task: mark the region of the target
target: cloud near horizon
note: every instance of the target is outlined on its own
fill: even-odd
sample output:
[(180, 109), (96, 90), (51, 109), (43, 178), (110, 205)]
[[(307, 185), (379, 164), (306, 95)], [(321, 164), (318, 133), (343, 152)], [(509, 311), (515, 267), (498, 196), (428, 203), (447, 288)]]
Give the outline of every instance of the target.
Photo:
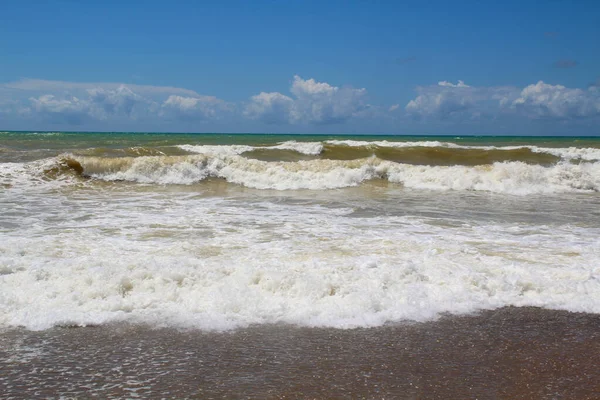
[[(228, 115), (235, 115), (268, 124), (306, 124), (321, 125), (342, 123), (353, 117), (363, 115), (369, 107), (366, 101), (366, 89), (333, 86), (327, 83), (295, 76), (290, 89), (292, 97), (276, 92), (269, 93), (263, 92), (250, 98), (249, 102), (238, 106), (213, 96), (201, 95), (194, 91), (182, 88), (110, 83), (84, 83), (27, 79), (0, 85), (0, 113), (20, 118), (75, 125), (81, 125), (91, 121), (125, 120), (154, 119), (169, 121), (195, 121), (218, 120)], [(7, 96), (2, 96), (2, 91), (11, 93)]]
[(231, 103), (214, 96), (201, 95), (192, 90), (182, 88), (114, 83), (83, 83), (29, 79), (0, 85), (0, 121), (20, 121), (21, 126), (35, 122), (39, 126), (54, 124), (84, 128), (100, 122), (114, 130), (120, 130), (119, 126), (136, 126), (142, 122), (150, 126), (161, 126), (177, 130), (177, 126), (187, 126), (194, 130), (197, 123), (214, 122), (213, 127), (223, 126), (223, 130), (233, 130), (227, 124), (236, 123), (240, 126), (252, 126), (259, 131), (273, 125), (281, 129), (286, 126), (306, 130), (338, 125), (345, 128), (361, 123), (368, 127), (372, 123), (385, 123), (392, 132), (404, 126), (461, 126), (464, 122), (490, 128), (499, 119), (515, 122), (558, 120), (563, 122), (600, 121), (600, 89), (597, 84), (581, 89), (549, 84), (542, 81), (520, 88), (513, 86), (481, 87), (470, 85), (461, 80), (457, 82), (441, 81), (433, 85), (416, 87), (416, 96), (403, 106), (397, 103), (386, 106), (372, 106), (367, 101), (367, 89), (344, 86), (339, 87), (312, 79), (304, 79), (296, 75), (291, 83), (289, 94), (274, 92), (262, 92), (241, 103)]
[(474, 87), (466, 84), (460, 79), (456, 84), (446, 81), (440, 81), (437, 85), (421, 86), (416, 88), (418, 96), (409, 102), (404, 108), (408, 115), (419, 120), (444, 120), (451, 121), (480, 118), (485, 116), (492, 117), (499, 112), (499, 107), (507, 102), (512, 98), (516, 98), (516, 89), (511, 87)]
[(587, 90), (567, 88), (561, 85), (551, 85), (540, 81), (536, 84), (532, 84), (522, 90), (520, 96), (512, 102), (511, 106), (531, 118), (555, 118), (566, 119), (595, 117), (600, 116), (600, 90), (592, 86)]
[(304, 80), (300, 76), (296, 75), (290, 89), (293, 98), (277, 92), (268, 93), (264, 92), (251, 97), (250, 101), (246, 106), (243, 113), (247, 117), (270, 124), (283, 123), (304, 123), (318, 125), (340, 123), (344, 122), (353, 117), (360, 116), (369, 106), (366, 102), (366, 89), (356, 89), (348, 87), (336, 87), (324, 82), (318, 82), (313, 79)]
[(73, 125), (81, 125), (91, 121), (135, 121), (140, 119), (189, 120), (195, 121), (219, 118), (233, 109), (232, 105), (212, 96), (203, 96), (194, 91), (180, 88), (116, 83), (85, 83), (26, 79), (19, 81), (0, 85), (0, 112), (22, 118)]
[(162, 117), (178, 119), (189, 119), (193, 120), (214, 119), (218, 119), (228, 112), (232, 111), (233, 106), (226, 102), (213, 96), (203, 96), (187, 97), (176, 95), (171, 95), (161, 104), (161, 109), (158, 115)]
[(486, 118), (494, 119), (501, 117), (523, 118), (532, 120), (541, 119), (554, 119), (561, 120), (591, 118), (600, 116), (600, 90), (592, 85), (588, 90), (567, 88), (561, 85), (551, 85), (542, 81), (529, 85), (522, 89), (510, 86), (502, 87), (475, 87), (468, 85), (461, 81), (456, 84), (442, 81), (435, 85), (416, 88), (418, 95), (404, 107), (407, 114), (418, 120), (442, 120), (453, 121)]

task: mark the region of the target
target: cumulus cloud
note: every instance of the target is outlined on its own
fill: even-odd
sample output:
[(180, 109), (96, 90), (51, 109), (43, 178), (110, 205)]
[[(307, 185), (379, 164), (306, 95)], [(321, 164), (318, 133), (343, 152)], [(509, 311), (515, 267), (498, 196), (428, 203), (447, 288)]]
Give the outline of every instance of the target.
[(294, 99), (277, 92), (265, 93), (267, 92), (262, 92), (259, 94), (251, 97), (251, 100), (244, 111), (244, 115), (253, 119), (257, 119), (270, 124), (279, 124), (288, 122), (290, 118), (290, 114), (294, 104)]
[(438, 85), (443, 87), (456, 88), (469, 88), (470, 86), (465, 84), (464, 81), (460, 80), (459, 79), (457, 85), (447, 81), (442, 81), (438, 82)]
[(356, 116), (368, 108), (366, 101), (366, 89), (356, 89), (348, 87), (336, 87), (324, 82), (318, 82), (313, 79), (305, 80), (295, 75), (290, 91), (293, 97), (286, 96), (278, 92), (267, 93), (263, 92), (252, 97), (245, 108), (244, 113), (247, 117), (267, 123), (294, 123), (327, 124), (344, 122), (349, 119)]
[(549, 117), (564, 118), (580, 118), (591, 117), (600, 115), (600, 93), (596, 89), (592, 87), (587, 90), (567, 88), (561, 85), (552, 85), (539, 81), (538, 83), (529, 85), (521, 91), (520, 96), (512, 102), (512, 107), (518, 111), (532, 118), (545, 118)]
[(600, 92), (594, 85), (586, 90), (574, 88), (567, 88), (563, 86), (547, 84), (541, 81), (521, 89), (514, 87), (476, 87), (470, 86), (461, 81), (455, 84), (447, 81), (442, 81), (435, 85), (417, 88), (418, 97), (408, 102), (405, 108), (406, 112), (413, 117), (430, 120), (432, 119), (449, 120), (507, 117), (532, 119), (549, 118), (561, 119), (594, 117), (600, 115)]
[(152, 104), (151, 101), (135, 93), (129, 88), (122, 84), (115, 90), (100, 88), (87, 89), (92, 115), (100, 119), (105, 119), (113, 115), (120, 115), (134, 118), (138, 115), (134, 112), (136, 108), (142, 108), (141, 113), (148, 106)]
[(207, 96), (187, 97), (176, 95), (171, 95), (162, 103), (160, 115), (171, 118), (196, 119), (204, 119), (219, 118), (221, 114), (230, 110), (230, 105), (222, 100), (212, 96)]
[(122, 85), (114, 90), (99, 88), (86, 89), (84, 96), (80, 97), (67, 94), (58, 95), (46, 94), (35, 97), (29, 97), (28, 113), (43, 118), (47, 118), (55, 122), (65, 122), (77, 125), (91, 119), (102, 120), (115, 117), (122, 117), (134, 119), (140, 115), (146, 113), (152, 106), (153, 102), (135, 93), (126, 86)]
[(133, 121), (143, 117), (145, 121), (163, 119), (167, 120), (180, 119), (188, 120), (217, 118), (232, 108), (229, 104), (215, 97), (200, 95), (194, 91), (180, 88), (109, 83), (85, 83), (26, 79), (0, 86), (0, 108), (17, 118), (32, 118), (42, 121), (58, 122), (77, 125), (90, 121)]
[[(320, 125), (322, 130), (335, 129), (321, 125), (353, 121), (353, 128), (363, 122), (370, 128), (380, 123), (384, 130), (395, 130), (394, 121), (409, 123), (410, 116), (417, 124), (441, 122), (437, 126), (448, 123), (466, 123), (477, 127), (494, 126), (514, 126), (525, 123), (550, 126), (547, 120), (560, 120), (563, 127), (570, 121), (581, 126), (590, 126), (600, 120), (600, 81), (583, 89), (550, 84), (540, 81), (525, 87), (505, 86), (484, 87), (468, 84), (461, 80), (454, 82), (444, 80), (432, 85), (417, 87), (415, 97), (406, 103), (375, 107), (368, 104), (366, 89), (339, 86), (295, 76), (288, 93), (262, 92), (251, 97), (247, 102), (235, 105), (213, 96), (203, 96), (194, 91), (180, 88), (108, 83), (79, 83), (28, 79), (0, 85), (0, 118), (5, 126), (46, 126), (48, 122), (66, 125), (79, 125), (84, 128), (99, 127), (117, 130), (121, 127), (137, 126), (142, 122), (151, 127), (166, 126), (175, 130), (184, 127), (195, 129), (197, 121), (224, 120), (251, 126), (256, 130), (266, 130), (264, 124), (282, 125), (295, 123), (297, 131), (308, 130), (307, 125)], [(240, 117), (255, 120), (256, 124), (241, 121)]]
[(448, 86), (447, 82), (443, 81), (436, 86), (422, 87), (417, 87), (418, 96), (406, 105), (405, 110), (410, 114), (416, 117), (435, 116), (443, 118), (451, 114), (468, 108), (471, 103), (471, 93), (463, 90), (458, 91), (454, 90), (454, 85)]
[(73, 96), (61, 99), (49, 94), (30, 98), (31, 106), (29, 110), (43, 116), (47, 117), (53, 121), (61, 121), (63, 120), (69, 123), (77, 125), (81, 123), (89, 116), (90, 110), (90, 103)]
[(511, 89), (506, 88), (484, 88), (472, 87), (459, 80), (456, 84), (446, 81), (441, 81), (436, 85), (421, 87), (416, 88), (418, 96), (406, 105), (405, 109), (409, 115), (418, 118), (432, 117), (441, 119), (470, 117), (479, 116), (490, 108), (489, 102), (510, 96)]

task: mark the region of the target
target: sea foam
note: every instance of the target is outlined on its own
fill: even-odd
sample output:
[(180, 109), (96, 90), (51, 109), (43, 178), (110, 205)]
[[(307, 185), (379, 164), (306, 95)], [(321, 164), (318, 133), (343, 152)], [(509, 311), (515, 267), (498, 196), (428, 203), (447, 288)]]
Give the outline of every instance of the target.
[(266, 146), (229, 145), (178, 145), (177, 147), (192, 153), (206, 154), (233, 155), (241, 154), (255, 150), (289, 150), (297, 152), (301, 154), (310, 155), (317, 155), (321, 153), (323, 149), (323, 144), (319, 142), (308, 142), (286, 141), (276, 145)]
[(35, 330), (60, 325), (83, 325), (125, 322), (216, 330), (230, 329), (255, 324), (285, 323), (336, 328), (368, 327), (406, 320), (423, 321), (434, 319), (442, 313), (460, 314), (506, 306), (533, 306), (599, 313), (600, 309), (600, 229), (589, 227), (526, 225), (494, 222), (445, 226), (433, 219), (406, 216), (356, 217), (352, 208), (333, 208), (312, 204), (296, 205), (266, 201), (258, 203), (186, 196), (159, 198), (130, 195), (113, 199), (115, 193), (92, 200), (103, 205), (101, 209), (78, 207), (78, 200), (52, 199), (37, 209), (36, 221), (4, 235), (0, 245), (0, 326), (22, 326)]
[(385, 148), (408, 148), (415, 147), (438, 148), (461, 149), (465, 150), (510, 151), (522, 149), (528, 149), (536, 153), (543, 153), (553, 155), (568, 160), (600, 161), (600, 148), (589, 148), (571, 147), (565, 148), (543, 147), (531, 145), (495, 146), (468, 145), (462, 145), (450, 142), (430, 141), (368, 141), (344, 140), (329, 140), (325, 142), (330, 145), (352, 147), (361, 147), (372, 148), (376, 147)]
[(81, 164), (85, 174), (98, 179), (134, 181), (144, 183), (175, 184), (192, 184), (210, 177), (225, 179), (229, 182), (259, 189), (274, 189), (278, 190), (305, 189), (321, 190), (355, 186), (372, 179), (384, 179), (394, 183), (399, 183), (408, 188), (435, 190), (469, 190), (516, 194), (551, 193), (600, 190), (600, 163), (583, 163), (575, 164), (563, 162), (550, 166), (533, 165), (520, 162), (502, 162), (480, 166), (421, 166), (385, 161), (374, 157), (354, 160), (333, 160), (323, 159), (292, 162), (269, 162), (236, 156), (198, 156), (176, 157), (146, 157), (111, 159), (89, 158), (76, 158)]
[(71, 168), (94, 180), (136, 182), (148, 184), (173, 184), (188, 185), (202, 182), (208, 178), (219, 178), (231, 183), (257, 189), (292, 190), (300, 189), (323, 190), (357, 186), (370, 180), (384, 180), (414, 189), (483, 191), (521, 195), (542, 193), (595, 192), (600, 191), (600, 162), (589, 162), (573, 163), (565, 161), (545, 166), (514, 161), (475, 166), (452, 165), (448, 166), (414, 165), (388, 161), (373, 157), (351, 160), (314, 159), (291, 162), (275, 161), (270, 162), (226, 154), (217, 149), (217, 153), (182, 156), (153, 156), (108, 158), (68, 155), (27, 163), (0, 163), (0, 184), (15, 187), (24, 187), (44, 184), (53, 185), (76, 183), (72, 175), (58, 173)]

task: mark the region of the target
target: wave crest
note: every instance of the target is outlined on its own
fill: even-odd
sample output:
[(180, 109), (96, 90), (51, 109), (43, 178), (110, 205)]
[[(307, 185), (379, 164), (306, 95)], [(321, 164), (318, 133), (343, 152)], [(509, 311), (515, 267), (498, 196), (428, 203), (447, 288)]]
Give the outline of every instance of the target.
[(459, 190), (482, 191), (523, 195), (527, 194), (588, 191), (600, 191), (600, 163), (585, 163), (575, 164), (563, 162), (550, 166), (532, 165), (521, 162), (500, 162), (479, 166), (435, 166), (413, 165), (386, 161), (375, 157), (353, 160), (337, 160), (321, 159), (290, 162), (269, 162), (237, 156), (216, 157), (205, 155), (138, 157), (109, 158), (87, 157), (72, 158), (71, 164), (75, 169), (80, 164), (84, 176), (110, 181), (125, 181), (164, 184), (194, 184), (209, 178), (221, 178), (229, 182), (257, 189), (291, 190), (298, 189), (331, 189), (356, 186), (368, 180), (383, 179), (410, 188), (432, 190)]

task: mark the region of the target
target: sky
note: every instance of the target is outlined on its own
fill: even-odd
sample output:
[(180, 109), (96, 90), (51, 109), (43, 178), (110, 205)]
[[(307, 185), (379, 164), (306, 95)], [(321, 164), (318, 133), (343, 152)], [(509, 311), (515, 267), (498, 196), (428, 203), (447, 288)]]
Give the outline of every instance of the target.
[(298, 133), (561, 135), (600, 135), (600, 1), (571, 0), (505, 1), (263, 1), (129, 1), (26, 1), (0, 0), (0, 130), (25, 130)]

